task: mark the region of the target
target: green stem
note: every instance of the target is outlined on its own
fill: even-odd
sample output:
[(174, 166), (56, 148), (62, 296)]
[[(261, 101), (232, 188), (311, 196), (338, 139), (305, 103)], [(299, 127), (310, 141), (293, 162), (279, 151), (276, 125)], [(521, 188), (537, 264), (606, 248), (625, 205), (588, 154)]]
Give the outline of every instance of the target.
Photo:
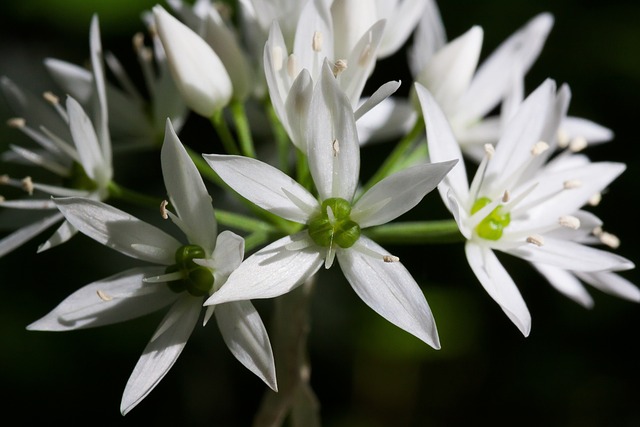
[(237, 101), (232, 101), (230, 107), (234, 120), (242, 154), (248, 157), (256, 158), (255, 149), (250, 127), (247, 117), (243, 102)]
[(460, 233), (457, 225), (454, 220), (440, 220), (436, 221), (399, 222), (373, 227), (363, 230), (363, 233), (377, 242), (383, 244), (435, 244), (463, 242), (466, 239)]
[(240, 214), (226, 211), (219, 209), (215, 209), (215, 216), (217, 221), (221, 224), (229, 227), (248, 232), (257, 232), (268, 233), (278, 231), (272, 225), (266, 222)]
[(235, 140), (224, 118), (223, 109), (218, 109), (211, 118), (211, 122), (220, 138), (224, 148), (228, 154), (232, 154), (239, 155), (240, 153)]
[(411, 131), (400, 140), (393, 150), (373, 176), (369, 180), (362, 189), (361, 194), (363, 194), (374, 185), (392, 173), (396, 169), (397, 165), (403, 161), (403, 158), (416, 139), (423, 133), (425, 128), (423, 119), (418, 119)]
[(159, 208), (161, 203), (161, 199), (157, 197), (149, 196), (121, 186), (115, 182), (111, 181), (108, 186), (109, 196), (112, 198), (122, 200), (143, 207), (148, 207)]

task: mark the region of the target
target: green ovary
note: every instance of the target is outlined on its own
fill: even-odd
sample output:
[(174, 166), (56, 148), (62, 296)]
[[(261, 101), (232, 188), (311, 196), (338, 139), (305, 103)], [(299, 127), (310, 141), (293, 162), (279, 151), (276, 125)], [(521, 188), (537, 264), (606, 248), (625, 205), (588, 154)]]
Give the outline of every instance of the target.
[[(503, 212), (503, 205), (499, 205), (494, 209), (476, 226), (475, 230), (478, 235), (484, 239), (496, 241), (502, 237), (504, 228), (508, 226), (511, 220), (509, 212)], [(476, 200), (471, 210), (472, 215), (490, 203), (492, 202), (488, 197), (483, 197)]]
[[(321, 207), (321, 213), (312, 219), (308, 224), (308, 231), (309, 235), (314, 242), (320, 246), (325, 247), (329, 247), (335, 244), (342, 248), (349, 248), (357, 241), (360, 236), (360, 228), (358, 224), (350, 219), (351, 206), (349, 202), (340, 198), (331, 198), (323, 201)], [(330, 208), (334, 218), (329, 218), (328, 209)]]
[(182, 272), (182, 278), (175, 281), (168, 282), (168, 286), (172, 291), (177, 292), (187, 291), (194, 296), (204, 296), (209, 294), (214, 284), (214, 277), (211, 270), (195, 263), (192, 259), (205, 258), (206, 254), (200, 246), (194, 245), (186, 245), (181, 247), (176, 251), (175, 258), (176, 263), (166, 268), (165, 273)]

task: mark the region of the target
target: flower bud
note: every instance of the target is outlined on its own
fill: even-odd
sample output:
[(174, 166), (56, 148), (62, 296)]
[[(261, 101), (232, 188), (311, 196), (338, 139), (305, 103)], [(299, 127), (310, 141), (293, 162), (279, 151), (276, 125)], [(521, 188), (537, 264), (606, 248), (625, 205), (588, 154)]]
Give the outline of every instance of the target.
[(212, 117), (214, 113), (229, 103), (233, 90), (230, 78), (222, 62), (210, 46), (197, 34), (166, 11), (160, 6), (154, 6), (153, 12), (158, 33), (166, 53), (170, 70), (178, 88), (185, 102), (192, 110), (201, 115), (208, 118)]

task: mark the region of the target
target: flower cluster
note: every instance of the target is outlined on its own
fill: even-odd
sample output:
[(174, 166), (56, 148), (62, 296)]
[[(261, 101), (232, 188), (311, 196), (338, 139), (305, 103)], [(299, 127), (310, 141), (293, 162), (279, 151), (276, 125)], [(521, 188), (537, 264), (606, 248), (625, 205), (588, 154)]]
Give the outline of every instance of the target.
[[(420, 285), (400, 259), (380, 246), (386, 242), (416, 245), (439, 238), (463, 242), (467, 261), (479, 283), (525, 336), (531, 332), (531, 316), (518, 287), (496, 256), (497, 251), (525, 259), (562, 293), (588, 308), (594, 303), (583, 284), (640, 303), (640, 290), (617, 272), (634, 268), (633, 262), (597, 245), (617, 247), (618, 241), (589, 208), (625, 169), (623, 163), (591, 161), (582, 151), (592, 143), (609, 141), (614, 134), (602, 125), (568, 115), (570, 89), (549, 79), (526, 95), (524, 76), (540, 53), (554, 22), (550, 13), (539, 14), (512, 35), (478, 66), (484, 30), (476, 26), (449, 42), (434, 1), (409, 0), (358, 2), (354, 0), (242, 0), (235, 8), (201, 0), (192, 5), (174, 0), (168, 10), (158, 5), (144, 15), (151, 48), (140, 33), (133, 38), (149, 97), (141, 96), (114, 55), (102, 51), (97, 15), (90, 24), (90, 69), (48, 58), (46, 67), (66, 98), (63, 104), (52, 91), (41, 100), (3, 76), (0, 88), (17, 116), (8, 122), (35, 141), (35, 147), (12, 145), (2, 159), (44, 169), (56, 176), (48, 183), (2, 176), (0, 183), (26, 189), (28, 197), (9, 200), (0, 197), (0, 206), (8, 211), (35, 210), (39, 218), (0, 239), (1, 257), (58, 223), (62, 223), (39, 248), (40, 252), (69, 241), (77, 232), (144, 264), (82, 286), (46, 315), (28, 326), (29, 330), (62, 331), (108, 325), (169, 307), (129, 378), (120, 407), (124, 415), (142, 401), (172, 368), (199, 320), (205, 325), (213, 315), (226, 345), (235, 358), (276, 392), (281, 370), (266, 328), (251, 300), (277, 298), (309, 284), (336, 263), (359, 298), (382, 317), (435, 349), (441, 348), (436, 322)], [(112, 166), (131, 151), (159, 149), (166, 194), (140, 194), (121, 186)], [(413, 80), (408, 98), (395, 95), (402, 82), (390, 81), (364, 95), (378, 60), (400, 53), (412, 35), (407, 58)], [(190, 111), (211, 121), (221, 144), (204, 153), (196, 152), (178, 136)], [(408, 224), (399, 220), (436, 188), (451, 215), (446, 231), (434, 231), (434, 217)], [(376, 141), (396, 142), (389, 157), (369, 179), (360, 175), (362, 145)], [(181, 239), (112, 205), (112, 200), (161, 210), (157, 220), (170, 219), (185, 238)], [(236, 199), (231, 210), (208, 194), (214, 185)], [(288, 405), (296, 405), (292, 390), (279, 391)], [(472, 167), (478, 168), (470, 181), (466, 176)], [(106, 80), (107, 69), (118, 82)]]

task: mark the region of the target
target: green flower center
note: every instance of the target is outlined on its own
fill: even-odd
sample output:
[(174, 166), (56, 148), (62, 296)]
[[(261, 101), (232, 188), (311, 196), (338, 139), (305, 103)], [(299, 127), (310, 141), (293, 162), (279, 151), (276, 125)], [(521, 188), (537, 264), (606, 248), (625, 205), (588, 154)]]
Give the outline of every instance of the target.
[(97, 185), (86, 173), (82, 165), (74, 161), (71, 166), (70, 175), (64, 179), (64, 185), (69, 188), (80, 190), (93, 191), (97, 189)]
[(349, 202), (341, 198), (330, 198), (323, 201), (321, 207), (321, 213), (309, 221), (308, 226), (308, 233), (312, 240), (321, 247), (330, 247), (336, 244), (342, 248), (349, 248), (357, 241), (360, 236), (360, 226), (355, 222), (350, 219), (351, 206)]
[(167, 267), (164, 273), (182, 272), (182, 278), (178, 280), (168, 282), (169, 289), (177, 293), (187, 291), (192, 295), (198, 297), (208, 295), (213, 287), (214, 283), (214, 277), (211, 270), (197, 264), (192, 260), (195, 258), (205, 258), (205, 252), (200, 246), (194, 245), (186, 245), (181, 247), (176, 251), (175, 258), (176, 263)]
[[(503, 205), (499, 205), (494, 209), (476, 226), (475, 230), (478, 235), (484, 239), (496, 241), (502, 237), (504, 228), (508, 226), (511, 220), (509, 212), (503, 212)], [(476, 200), (471, 210), (471, 214), (475, 213), (492, 202), (488, 197), (483, 197)]]

